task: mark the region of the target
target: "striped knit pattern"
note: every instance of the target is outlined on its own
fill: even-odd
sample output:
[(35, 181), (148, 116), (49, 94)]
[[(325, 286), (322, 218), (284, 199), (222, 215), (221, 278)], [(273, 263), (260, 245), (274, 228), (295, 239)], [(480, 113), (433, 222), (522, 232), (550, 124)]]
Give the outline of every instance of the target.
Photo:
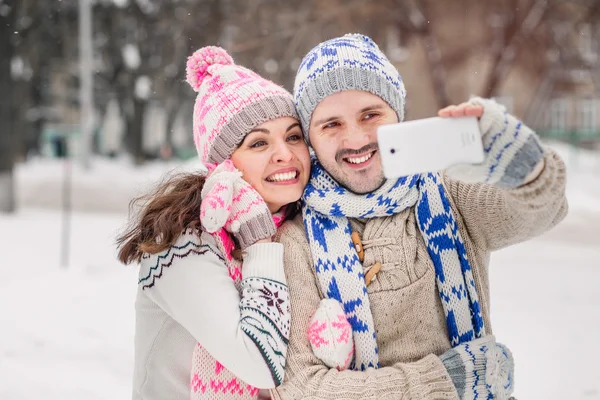
[(253, 71), (235, 64), (229, 54), (221, 47), (209, 46), (200, 49), (188, 58), (186, 69), (188, 82), (198, 94), (194, 105), (193, 128), (194, 140), (201, 162), (218, 164), (227, 159), (247, 134), (255, 127), (270, 120), (288, 116), (297, 118), (291, 94), (283, 88), (261, 77)]
[(475, 97), (471, 99), (470, 103), (484, 106), (484, 112), (480, 120), (480, 127), (485, 156), (484, 162), (477, 165), (461, 165), (449, 168), (446, 173), (454, 179), (472, 183), (477, 182), (491, 184), (506, 188), (514, 188), (520, 186), (542, 159), (544, 154), (543, 147), (537, 135), (528, 127), (519, 120), (507, 112), (505, 107), (492, 100)]
[(358, 34), (349, 34), (320, 43), (312, 49), (303, 59), (296, 75), (294, 90), (294, 100), (307, 141), (312, 114), (317, 105), (326, 97), (337, 92), (348, 90), (360, 90), (367, 91), (383, 99), (396, 111), (399, 121), (404, 120), (404, 108), (406, 93), (402, 78), (397, 70), (380, 50), (373, 40), (366, 36)]
[(355, 352), (355, 358), (351, 368), (361, 371), (369, 367), (379, 367), (377, 343), (363, 269), (350, 236), (351, 230), (348, 218), (376, 218), (392, 215), (416, 205), (418, 223), (434, 265), (440, 297), (445, 311), (449, 337), (452, 345), (457, 345), (485, 334), (478, 296), (464, 245), (439, 176), (435, 174), (409, 176), (387, 182), (375, 192), (364, 195), (354, 194), (339, 186), (315, 159), (310, 180), (304, 194), (303, 218), (319, 283), (325, 296), (340, 302), (352, 327)]
[(490, 399), (501, 400), (507, 400), (514, 391), (514, 362), (512, 354), (508, 348), (500, 343), (496, 343), (493, 335), (488, 335), (482, 338), (457, 346), (440, 356), (443, 363), (451, 377), (461, 399), (466, 400)]

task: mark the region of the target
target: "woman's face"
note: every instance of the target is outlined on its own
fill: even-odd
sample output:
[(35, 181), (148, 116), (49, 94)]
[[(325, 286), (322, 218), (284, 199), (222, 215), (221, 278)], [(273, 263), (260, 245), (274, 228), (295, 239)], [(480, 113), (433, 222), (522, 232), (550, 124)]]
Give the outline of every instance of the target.
[(240, 146), (233, 152), (231, 159), (236, 168), (243, 173), (243, 178), (254, 187), (263, 198), (272, 213), (276, 212), (283, 206), (297, 201), (301, 196), (309, 178), (310, 168), (310, 158), (308, 148), (304, 141), (301, 129), (297, 120), (291, 117), (282, 117), (264, 123), (256, 127), (246, 136)]

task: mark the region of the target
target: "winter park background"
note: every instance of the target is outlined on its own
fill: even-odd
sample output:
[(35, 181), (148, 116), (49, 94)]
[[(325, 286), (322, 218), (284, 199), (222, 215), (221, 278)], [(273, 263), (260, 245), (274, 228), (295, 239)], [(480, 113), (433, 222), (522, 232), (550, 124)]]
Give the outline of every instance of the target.
[(402, 73), (408, 93), (407, 110), (408, 120), (433, 116), (439, 107), (462, 101), (473, 94), (496, 98), (541, 135), (548, 146), (557, 150), (567, 163), (569, 214), (557, 228), (531, 241), (494, 253), (491, 262), (492, 316), (495, 336), (514, 351), (516, 366), (516, 397), (520, 400), (600, 400), (600, 67), (600, 0), (455, 0), (446, 3), (433, 0), (304, 0), (254, 0), (246, 2), (227, 0), (0, 0), (0, 293), (0, 400), (127, 399), (131, 397), (136, 266), (125, 267), (116, 260), (115, 237), (126, 222), (129, 200), (145, 191), (171, 169), (198, 169), (191, 136), (191, 106), (195, 96), (184, 81), (185, 58), (200, 46), (219, 43), (241, 63), (291, 89), (300, 57), (317, 42), (348, 32), (361, 32), (374, 37)]
[[(60, 182), (65, 162), (39, 159), (16, 167), (20, 209), (14, 215), (0, 215), (0, 241), (2, 248), (0, 295), (0, 399), (27, 400), (41, 397), (52, 400), (75, 399), (130, 399), (133, 354), (134, 302), (137, 273), (135, 267), (124, 267), (115, 259), (114, 236), (126, 220), (126, 201), (176, 163), (154, 163), (141, 168), (132, 168), (127, 160), (112, 162), (95, 158), (91, 172), (75, 166), (73, 173), (73, 198), (75, 211), (71, 220), (70, 262), (67, 268), (61, 266), (61, 235), (63, 223), (60, 207)], [(565, 221), (551, 232), (530, 242), (503, 250), (493, 255), (491, 265), (492, 316), (496, 336), (511, 347), (516, 359), (517, 398), (531, 400), (564, 399), (583, 400), (600, 399), (600, 341), (600, 302), (598, 295), (600, 276), (600, 155), (596, 153), (575, 153), (565, 145), (553, 144), (570, 163), (568, 184), (569, 214)]]

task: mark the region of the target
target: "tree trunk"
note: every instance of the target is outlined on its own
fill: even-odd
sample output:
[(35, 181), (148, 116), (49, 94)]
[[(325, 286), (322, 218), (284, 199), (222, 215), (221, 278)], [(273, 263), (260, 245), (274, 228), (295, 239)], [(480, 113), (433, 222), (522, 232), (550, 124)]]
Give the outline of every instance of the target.
[[(593, 84), (594, 84), (597, 97), (600, 97), (600, 61), (596, 60), (592, 67), (590, 72)], [(593, 40), (594, 44), (594, 50), (596, 57), (600, 57), (600, 24), (594, 28), (592, 35)], [(598, 14), (598, 19), (600, 19), (600, 5), (597, 5), (594, 11), (594, 15)]]
[(13, 55), (13, 47), (11, 42), (11, 38), (14, 33), (14, 20), (16, 1), (3, 1), (4, 7), (8, 6), (10, 10), (7, 15), (0, 14), (0, 93), (3, 93), (0, 97), (0, 212), (14, 212), (16, 206), (13, 174), (14, 156), (14, 141), (12, 107), (12, 97), (13, 81), (11, 75), (11, 62)]
[(523, 42), (532, 34), (542, 21), (548, 6), (548, 0), (535, 0), (525, 17), (521, 22), (512, 24), (507, 28), (511, 30), (504, 36), (507, 38), (505, 46), (499, 49), (492, 61), (493, 66), (483, 86), (483, 97), (489, 98), (495, 95), (499, 87), (505, 78), (510, 68), (522, 46)]
[(414, 12), (418, 12), (417, 20), (414, 24), (414, 31), (420, 34), (424, 48), (427, 54), (427, 59), (436, 97), (438, 107), (441, 108), (451, 105), (446, 86), (446, 70), (443, 63), (441, 50), (436, 37), (430, 26), (429, 21), (431, 18), (429, 14), (429, 10), (425, 1), (419, 1)]
[(19, 132), (19, 135), (13, 134), (13, 146), (12, 150), (13, 154), (13, 162), (18, 162), (25, 159), (26, 152), (25, 141), (28, 135), (28, 125), (27, 118), (28, 100), (26, 94), (28, 83), (24, 81), (13, 81), (11, 87), (12, 110), (11, 115), (12, 123), (11, 127), (13, 132)]
[(423, 37), (423, 41), (428, 57), (428, 63), (436, 95), (437, 102), (439, 108), (443, 108), (451, 104), (446, 88), (446, 71), (442, 61), (442, 57), (438, 42), (430, 28), (428, 27)]
[(143, 130), (144, 114), (146, 109), (147, 101), (141, 100), (134, 96), (131, 101), (133, 106), (132, 112), (127, 120), (127, 140), (129, 153), (133, 156), (136, 165), (141, 165), (145, 159), (143, 145)]
[[(40, 140), (46, 117), (43, 112), (39, 112), (36, 119), (30, 123), (30, 129), (27, 141), (27, 154), (39, 155), (41, 153), (40, 144)], [(31, 103), (34, 108), (38, 110), (42, 110), (43, 102), (41, 87), (42, 87), (42, 83), (38, 73), (38, 75), (32, 78), (31, 87)]]
[(534, 97), (526, 110), (523, 120), (528, 126), (537, 131), (541, 129), (548, 129), (544, 125), (544, 121), (542, 120), (544, 108), (548, 106), (554, 89), (553, 69), (549, 69), (544, 75), (537, 89)]
[(174, 149), (173, 137), (174, 133), (174, 123), (178, 114), (179, 108), (179, 103), (177, 106), (169, 107), (166, 111), (167, 115), (166, 130), (166, 137), (165, 144), (172, 149)]

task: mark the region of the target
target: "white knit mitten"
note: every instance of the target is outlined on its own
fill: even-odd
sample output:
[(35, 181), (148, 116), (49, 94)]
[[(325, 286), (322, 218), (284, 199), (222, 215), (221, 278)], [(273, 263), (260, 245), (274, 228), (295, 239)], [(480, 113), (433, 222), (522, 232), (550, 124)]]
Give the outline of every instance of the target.
[(331, 368), (335, 368), (341, 371), (346, 369), (350, 366), (354, 352), (352, 329), (340, 304), (337, 300), (331, 299), (322, 299), (310, 322), (308, 335), (314, 354), (326, 365)]
[(508, 400), (514, 389), (514, 362), (512, 354), (507, 347), (496, 342), (493, 335), (486, 336), (457, 346), (443, 354), (440, 357), (450, 376), (461, 400), (485, 399)]
[(462, 164), (451, 167), (446, 170), (446, 174), (454, 179), (472, 183), (487, 183), (506, 188), (512, 188), (520, 186), (528, 175), (533, 171), (543, 157), (544, 150), (538, 136), (526, 125), (507, 112), (505, 107), (493, 100), (474, 97), (468, 102), (474, 105), (481, 105), (484, 109), (483, 114), (479, 120), (479, 125), (482, 136), (485, 158), (480, 165)]
[(259, 240), (271, 237), (275, 234), (276, 228), (271, 214), (265, 202), (255, 189), (242, 178), (242, 173), (236, 169), (229, 159), (220, 164), (211, 172), (206, 180), (201, 193), (202, 199), (200, 214), (201, 223), (205, 230), (210, 233), (216, 232), (219, 228), (223, 228), (234, 235), (243, 250)]

